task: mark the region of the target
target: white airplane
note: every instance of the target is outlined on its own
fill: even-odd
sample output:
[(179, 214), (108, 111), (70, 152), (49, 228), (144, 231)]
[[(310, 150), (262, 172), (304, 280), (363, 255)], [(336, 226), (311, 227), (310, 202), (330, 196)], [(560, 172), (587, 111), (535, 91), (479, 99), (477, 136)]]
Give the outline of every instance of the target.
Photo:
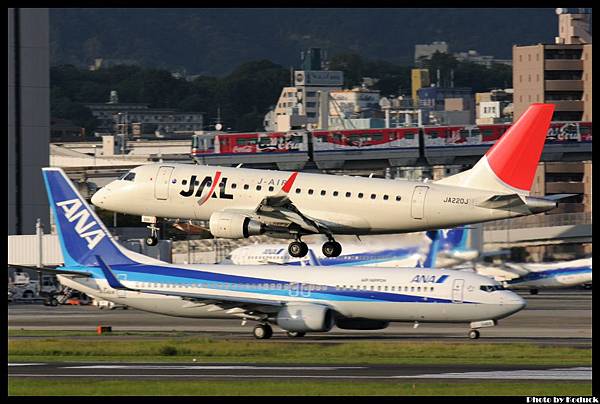
[(151, 223), (151, 235), (146, 242), (151, 245), (156, 244), (156, 218), (208, 220), (210, 231), (216, 238), (242, 238), (265, 233), (275, 237), (294, 238), (288, 248), (290, 255), (300, 257), (307, 255), (308, 247), (300, 238), (309, 234), (325, 234), (329, 240), (322, 245), (323, 254), (328, 257), (340, 256), (342, 248), (333, 235), (349, 234), (354, 235), (403, 233), (454, 227), (466, 224), (540, 213), (554, 208), (562, 195), (544, 199), (528, 196), (544, 145), (554, 108), (554, 104), (532, 104), (519, 119), (487, 152), (472, 169), (431, 183), (305, 173), (164, 163), (144, 165), (136, 168), (96, 192), (91, 202), (101, 208), (133, 215), (142, 215), (142, 220)]
[(487, 327), (525, 307), (525, 301), (515, 293), (504, 289), (497, 281), (475, 274), (444, 270), (408, 268), (404, 270), (391, 269), (291, 268), (279, 266), (193, 265), (174, 265), (132, 252), (119, 245), (60, 168), (44, 168), (43, 176), (61, 244), (65, 265), (52, 270), (64, 285), (94, 297), (146, 311), (175, 316), (202, 318), (234, 318), (258, 321), (253, 333), (258, 340), (272, 336), (271, 324), (276, 324), (292, 337), (299, 337), (308, 332), (327, 332), (334, 326), (345, 329), (383, 329), (391, 322), (439, 322), (470, 323), (469, 338), (479, 338), (478, 328)]
[[(288, 265), (357, 266), (380, 267), (416, 267), (432, 249), (432, 238), (429, 232), (412, 234), (394, 235), (366, 236), (356, 241), (346, 241), (344, 251), (339, 257), (326, 257), (310, 243), (307, 257), (292, 257), (284, 244), (256, 244), (239, 247), (233, 250), (229, 255), (228, 260), (237, 265), (258, 265), (273, 264)], [(476, 259), (480, 253), (476, 250), (466, 248), (467, 229), (463, 228), (439, 230), (438, 242), (437, 263), (439, 267), (445, 268)]]
[(475, 272), (481, 275), (490, 277), (504, 284), (505, 287), (511, 289), (524, 289), (529, 290), (531, 294), (537, 294), (539, 289), (572, 287), (580, 285), (592, 283), (592, 258), (586, 258), (577, 260), (545, 263), (525, 263), (521, 264), (513, 263), (506, 263), (501, 266), (484, 265), (478, 264), (474, 267)]

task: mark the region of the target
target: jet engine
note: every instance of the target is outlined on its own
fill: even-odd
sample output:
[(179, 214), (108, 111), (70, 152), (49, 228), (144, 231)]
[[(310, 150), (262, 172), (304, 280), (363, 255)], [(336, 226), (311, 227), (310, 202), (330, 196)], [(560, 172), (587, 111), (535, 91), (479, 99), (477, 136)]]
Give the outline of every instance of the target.
[(209, 229), (213, 236), (219, 238), (232, 238), (230, 239), (246, 238), (250, 236), (263, 234), (265, 230), (263, 224), (240, 214), (224, 212), (216, 212), (211, 215), (209, 222)]
[(377, 320), (359, 319), (339, 319), (336, 321), (336, 325), (338, 328), (352, 330), (376, 330), (388, 328), (389, 322)]
[(287, 331), (302, 332), (325, 332), (330, 330), (335, 324), (334, 312), (329, 307), (313, 304), (290, 304), (281, 309), (277, 315), (276, 320), (278, 326)]

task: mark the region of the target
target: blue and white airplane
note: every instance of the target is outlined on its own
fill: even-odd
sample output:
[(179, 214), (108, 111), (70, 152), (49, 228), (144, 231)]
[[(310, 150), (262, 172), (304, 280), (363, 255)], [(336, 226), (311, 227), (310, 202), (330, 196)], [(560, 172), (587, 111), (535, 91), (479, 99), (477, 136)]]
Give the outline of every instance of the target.
[(537, 294), (540, 289), (550, 289), (572, 287), (580, 285), (592, 283), (592, 257), (582, 259), (567, 261), (540, 263), (506, 263), (501, 266), (482, 265), (478, 264), (475, 267), (475, 272), (481, 275), (491, 277), (500, 282), (507, 288), (512, 289), (522, 289), (529, 290), (531, 294)]
[[(308, 242), (309, 251), (306, 257), (293, 257), (288, 253), (286, 244), (257, 244), (240, 247), (233, 250), (229, 255), (229, 259), (232, 263), (240, 265), (257, 265), (272, 264), (289, 265), (356, 266), (379, 267), (411, 267), (422, 266), (422, 262), (432, 249), (431, 237), (426, 237), (424, 233), (398, 235), (390, 236), (366, 236), (355, 242), (345, 241), (344, 253), (337, 257), (327, 257), (320, 252), (320, 248), (315, 248)], [(468, 249), (466, 245), (468, 231), (465, 227), (445, 230), (438, 230), (439, 240), (437, 263), (440, 267), (448, 267), (476, 259), (480, 253), (476, 250)]]
[(142, 310), (166, 315), (201, 318), (235, 318), (259, 322), (252, 331), (257, 340), (272, 336), (271, 324), (277, 325), (293, 337), (303, 336), (307, 332), (327, 332), (334, 326), (344, 329), (383, 329), (391, 322), (437, 322), (470, 323), (469, 338), (479, 338), (478, 328), (493, 326), (497, 321), (523, 309), (526, 304), (523, 299), (494, 280), (475, 274), (447, 270), (408, 268), (403, 270), (372, 268), (288, 268), (279, 266), (193, 265), (174, 265), (132, 252), (119, 245), (60, 168), (43, 168), (43, 175), (62, 248), (65, 265), (54, 270), (62, 284), (89, 295)]

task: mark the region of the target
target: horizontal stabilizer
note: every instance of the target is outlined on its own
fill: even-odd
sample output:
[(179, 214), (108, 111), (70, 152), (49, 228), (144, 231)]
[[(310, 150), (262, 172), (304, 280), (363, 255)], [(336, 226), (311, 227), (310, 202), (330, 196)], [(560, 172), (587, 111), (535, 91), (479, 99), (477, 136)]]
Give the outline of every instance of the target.
[(555, 194), (553, 195), (548, 195), (544, 196), (544, 200), (545, 199), (553, 201), (556, 201), (567, 198), (572, 196), (579, 195), (577, 194)]
[(102, 260), (100, 256), (96, 255), (95, 257), (101, 269), (111, 288), (119, 290), (131, 290), (123, 285), (114, 275), (112, 271), (108, 265)]
[(58, 267), (57, 268), (51, 267), (39, 267), (31, 266), (15, 265), (9, 264), (9, 268), (34, 270), (37, 271), (60, 275), (73, 275), (83, 277), (89, 277), (93, 275), (88, 272), (82, 272), (70, 270), (65, 270)]

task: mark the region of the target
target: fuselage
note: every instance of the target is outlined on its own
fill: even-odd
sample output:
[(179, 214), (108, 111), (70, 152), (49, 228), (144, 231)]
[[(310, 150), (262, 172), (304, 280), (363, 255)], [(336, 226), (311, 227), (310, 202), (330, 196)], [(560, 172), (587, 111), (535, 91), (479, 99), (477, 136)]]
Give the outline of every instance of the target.
[[(288, 268), (276, 266), (251, 267), (228, 265), (220, 265), (217, 271), (214, 266), (180, 266), (162, 264), (158, 265), (144, 265), (143, 273), (139, 265), (113, 266), (112, 270), (126, 287), (158, 291), (176, 291), (184, 293), (196, 293), (294, 303), (325, 305), (331, 308), (345, 318), (363, 318), (386, 321), (451, 322), (467, 322), (503, 318), (525, 307), (525, 301), (513, 292), (503, 290), (499, 283), (479, 275), (446, 270), (418, 269), (396, 269)], [(60, 275), (61, 282), (68, 286), (93, 296), (147, 311), (175, 316), (203, 318), (232, 318), (249, 317), (245, 314), (204, 303), (198, 303), (172, 296), (166, 296), (134, 291), (121, 291), (113, 289), (98, 273), (99, 269), (87, 268), (95, 276), (88, 278), (76, 278)]]
[[(523, 215), (518, 209), (493, 209), (476, 206), (498, 192), (425, 182), (421, 182), (305, 173), (298, 173), (290, 187), (288, 197), (301, 213), (324, 224), (334, 234), (380, 234), (399, 233), (452, 227), (468, 223), (475, 223)], [(293, 173), (267, 170), (203, 166), (187, 164), (150, 164), (132, 169), (133, 178), (116, 180), (99, 190), (92, 198), (93, 203), (102, 208), (127, 214), (165, 218), (209, 220), (213, 212), (226, 211), (254, 212), (265, 197), (278, 195)], [(289, 222), (271, 217), (260, 217), (261, 221), (271, 226), (287, 226)], [(212, 183), (216, 178), (220, 184)]]

